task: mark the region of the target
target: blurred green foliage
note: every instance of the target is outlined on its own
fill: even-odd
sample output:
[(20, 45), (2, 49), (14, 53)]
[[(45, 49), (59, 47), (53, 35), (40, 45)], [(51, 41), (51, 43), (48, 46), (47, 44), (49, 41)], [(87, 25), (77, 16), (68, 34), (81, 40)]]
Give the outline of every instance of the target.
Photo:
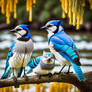
[[(42, 23), (51, 19), (61, 19), (61, 15), (62, 11), (60, 1), (58, 0), (37, 0), (37, 1), (36, 5), (33, 5), (33, 22), (34, 20), (40, 22), (38, 23)], [(27, 11), (26, 10), (26, 0), (19, 0), (17, 7), (17, 17), (16, 21), (27, 22), (28, 21), (28, 17), (29, 15)], [(92, 10), (89, 9), (89, 4), (88, 2), (85, 8), (84, 21), (86, 21), (92, 19)], [(0, 23), (5, 23), (6, 19), (4, 14), (3, 16), (0, 12)], [(13, 13), (11, 16), (11, 22), (14, 22), (15, 20), (13, 17)]]

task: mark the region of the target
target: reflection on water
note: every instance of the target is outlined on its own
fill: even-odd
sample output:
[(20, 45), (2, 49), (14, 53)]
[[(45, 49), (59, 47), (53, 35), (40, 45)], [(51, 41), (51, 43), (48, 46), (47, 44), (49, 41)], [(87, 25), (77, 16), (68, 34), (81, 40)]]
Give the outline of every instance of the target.
[(34, 92), (80, 92), (78, 88), (70, 84), (66, 83), (61, 83), (53, 82), (55, 83), (50, 83), (48, 90), (46, 85), (41, 83), (40, 84), (28, 85), (30, 84), (20, 85), (20, 88), (7, 87), (1, 88), (0, 87), (0, 92), (31, 92), (29, 91)]
[[(72, 35), (70, 32), (70, 34), (74, 41), (75, 41), (80, 53), (80, 56), (81, 60), (80, 60), (83, 66), (82, 67), (83, 72), (85, 72), (92, 71), (92, 61), (91, 63), (92, 59), (92, 34), (86, 34), (86, 35), (82, 33), (83, 34), (79, 33), (81, 34), (77, 33), (79, 34), (72, 33)], [(0, 92), (31, 92), (29, 91), (34, 92), (61, 92), (62, 89), (62, 92), (79, 92), (79, 90), (73, 86), (69, 84), (64, 83), (66, 84), (60, 83), (61, 84), (55, 83), (46, 83), (43, 85), (44, 84), (36, 85), (22, 85), (21, 88), (15, 89), (11, 87), (4, 89), (6, 88), (1, 89), (0, 87)], [(1, 71), (3, 75), (4, 66), (5, 68), (5, 59), (7, 55), (8, 51), (8, 49), (11, 44), (16, 38), (15, 36), (6, 31), (2, 32), (0, 32), (0, 73)], [(45, 34), (41, 32), (36, 32), (32, 31), (34, 32), (31, 31), (33, 42), (34, 40), (34, 51), (33, 56), (35, 56), (42, 55), (42, 51), (45, 50), (49, 51), (48, 47), (48, 43), (47, 39), (46, 34)], [(59, 66), (56, 66), (53, 71), (54, 73), (57, 70), (58, 71), (62, 68)], [(67, 66), (66, 65), (65, 71), (67, 70)], [(56, 64), (57, 64), (60, 65), (59, 64), (56, 60)], [(73, 69), (71, 66), (71, 71), (73, 71)], [(7, 91), (2, 91), (4, 90), (9, 90)], [(53, 90), (57, 90), (58, 91), (53, 91)], [(62, 60), (64, 60), (63, 57)], [(29, 74), (32, 75), (32, 74), (33, 73)], [(42, 91), (39, 91), (40, 90)], [(72, 91), (69, 91), (70, 90)]]

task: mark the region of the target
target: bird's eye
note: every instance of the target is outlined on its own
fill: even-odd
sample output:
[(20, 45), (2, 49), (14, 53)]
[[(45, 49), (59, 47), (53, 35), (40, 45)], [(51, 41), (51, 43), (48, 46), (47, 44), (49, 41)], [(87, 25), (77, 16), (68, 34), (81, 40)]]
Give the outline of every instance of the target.
[(17, 29), (15, 30), (20, 31), (22, 29)]
[(46, 27), (52, 27), (54, 25), (49, 25)]

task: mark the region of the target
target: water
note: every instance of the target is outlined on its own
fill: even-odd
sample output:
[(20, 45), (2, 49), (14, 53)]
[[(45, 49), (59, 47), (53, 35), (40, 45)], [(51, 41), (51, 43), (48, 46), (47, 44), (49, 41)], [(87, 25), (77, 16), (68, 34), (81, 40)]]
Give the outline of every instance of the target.
[[(80, 60), (82, 64), (82, 68), (83, 72), (85, 72), (92, 71), (92, 34), (80, 33), (75, 32), (73, 33), (68, 33), (73, 39), (75, 41), (76, 45), (79, 50), (81, 60)], [(9, 47), (11, 44), (16, 38), (13, 34), (11, 34), (7, 31), (4, 31), (0, 32), (0, 72), (2, 72), (2, 74), (5, 67), (5, 61), (9, 48)], [(43, 50), (49, 51), (48, 46), (47, 36), (46, 35), (48, 34), (41, 31), (31, 31), (33, 42), (34, 40), (34, 51), (33, 56), (37, 56), (42, 55)], [(56, 66), (52, 72), (55, 72), (56, 70), (59, 71), (61, 67), (59, 66), (57, 68)], [(30, 90), (33, 92), (34, 92), (34, 88), (35, 90), (34, 85)], [(44, 85), (48, 86), (46, 87), (49, 87), (49, 84), (48, 83)], [(57, 64), (60, 65), (59, 64), (56, 60), (56, 64)], [(71, 71), (73, 71), (73, 69), (71, 66)], [(65, 69), (66, 72), (67, 68), (67, 66)], [(45, 92), (48, 92), (48, 88), (47, 91)], [(24, 91), (27, 92), (29, 91)], [(30, 75), (32, 75), (31, 73)], [(63, 58), (62, 59), (63, 61)]]

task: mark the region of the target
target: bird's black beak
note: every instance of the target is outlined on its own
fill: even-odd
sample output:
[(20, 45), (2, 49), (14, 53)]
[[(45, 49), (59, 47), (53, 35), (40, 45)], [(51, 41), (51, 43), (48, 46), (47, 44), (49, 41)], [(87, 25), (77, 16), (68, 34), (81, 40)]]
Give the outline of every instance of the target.
[(47, 28), (48, 27), (45, 26), (41, 27), (41, 30), (46, 30)]
[(48, 61), (51, 61), (51, 58), (49, 58)]
[(15, 33), (16, 31), (17, 30), (14, 29), (10, 30), (10, 32)]

